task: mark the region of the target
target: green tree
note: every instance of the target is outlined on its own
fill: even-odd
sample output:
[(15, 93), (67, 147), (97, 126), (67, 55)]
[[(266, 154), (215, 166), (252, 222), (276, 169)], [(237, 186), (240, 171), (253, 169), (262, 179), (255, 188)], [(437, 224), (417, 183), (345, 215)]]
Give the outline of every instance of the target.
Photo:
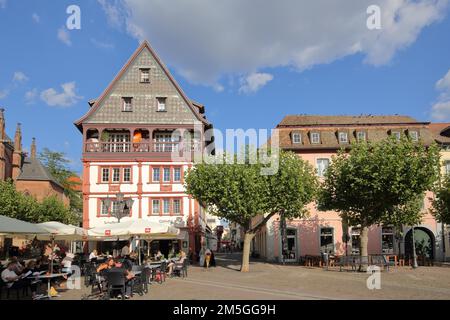
[(76, 223), (77, 218), (70, 209), (65, 206), (64, 203), (55, 196), (49, 196), (42, 201), (38, 206), (36, 210), (36, 214), (33, 222), (39, 223), (44, 222), (53, 221), (57, 221), (68, 224), (69, 223)]
[(279, 169), (274, 175), (261, 175), (261, 169), (265, 166), (260, 163), (249, 163), (248, 159), (252, 158), (249, 150), (246, 163), (239, 163), (236, 158), (233, 164), (210, 164), (204, 163), (195, 165), (188, 173), (185, 183), (187, 193), (197, 200), (213, 214), (219, 217), (240, 225), (244, 232), (244, 243), (241, 272), (249, 272), (250, 245), (257, 232), (277, 213), (288, 219), (305, 216), (306, 212), (305, 206), (313, 200), (317, 185), (317, 180), (312, 167), (293, 153), (287, 152), (279, 152)]
[(81, 220), (82, 205), (83, 207), (82, 198), (82, 194), (77, 189), (79, 183), (74, 181), (69, 178), (73, 177), (78, 175), (75, 172), (69, 169), (68, 164), (71, 162), (66, 157), (65, 153), (52, 151), (45, 147), (42, 152), (39, 153), (39, 159), (52, 175), (64, 188), (64, 192), (70, 201), (70, 208), (74, 215), (77, 215)]
[(448, 173), (444, 178), (441, 185), (436, 188), (435, 193), (436, 196), (432, 203), (433, 207), (432, 212), (438, 221), (446, 224), (450, 224), (450, 176)]
[(333, 159), (332, 163), (328, 169), (319, 194), (319, 210), (335, 210), (345, 217), (351, 226), (361, 226), (360, 256), (367, 256), (368, 227), (375, 224), (384, 224), (395, 223), (396, 225), (413, 223), (418, 217), (418, 213), (414, 210), (415, 200), (423, 195), (427, 190), (431, 190), (438, 176), (439, 152), (438, 148), (434, 145), (426, 147), (403, 136), (398, 142), (394, 137), (378, 142), (365, 142), (353, 143), (349, 152), (342, 150)]
[(36, 211), (38, 205), (36, 201), (33, 197), (25, 195), (17, 191), (11, 179), (7, 181), (0, 181), (0, 215), (2, 215), (21, 220), (28, 221), (32, 222), (34, 217), (35, 217)]

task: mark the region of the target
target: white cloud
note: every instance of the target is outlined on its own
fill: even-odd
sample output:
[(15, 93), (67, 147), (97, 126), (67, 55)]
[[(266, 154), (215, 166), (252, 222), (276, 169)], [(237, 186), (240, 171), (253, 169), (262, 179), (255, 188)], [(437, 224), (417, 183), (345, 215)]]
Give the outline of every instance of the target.
[(0, 90), (0, 99), (3, 99), (7, 97), (9, 93), (9, 90), (7, 89), (4, 89)]
[(450, 118), (450, 99), (449, 101), (445, 101), (439, 102), (433, 105), (431, 110), (431, 114), (432, 118), (438, 121), (442, 121), (449, 120)]
[(241, 79), (241, 85), (239, 89), (240, 94), (241, 93), (254, 93), (256, 92), (263, 87), (268, 83), (274, 79), (273, 75), (266, 73), (253, 73), (246, 76), (247, 77)]
[(37, 13), (33, 13), (32, 16), (33, 21), (36, 23), (40, 23), (40, 17)]
[(436, 86), (437, 89), (442, 90), (446, 90), (450, 91), (450, 68), (449, 70), (445, 76), (441, 79), (437, 81)]
[(76, 82), (71, 82), (67, 83), (61, 84), (62, 92), (58, 93), (54, 88), (50, 88), (46, 90), (41, 92), (40, 97), (44, 102), (50, 106), (68, 107), (78, 102), (82, 97), (76, 94)]
[(38, 95), (38, 90), (35, 88), (31, 90), (26, 92), (25, 94), (25, 98), (26, 104), (33, 104)]
[(368, 6), (374, 4), (372, 0), (343, 0), (339, 1), (319, 0), (286, 0), (282, 1), (264, 0), (231, 0), (218, 2), (207, 0), (172, 0), (170, 5), (160, 0), (98, 0), (111, 24), (124, 30), (139, 40), (148, 39), (162, 57), (184, 77), (194, 83), (208, 84), (214, 86), (228, 75), (248, 74), (266, 68), (284, 66), (293, 67), (299, 71), (321, 64), (330, 63), (340, 58), (358, 53), (362, 54), (366, 63), (373, 65), (381, 65), (389, 63), (398, 51), (414, 43), (423, 28), (441, 19), (446, 14), (449, 0), (378, 0), (376, 4), (381, 8), (382, 30), (368, 30), (366, 23), (368, 17), (366, 10)]
[(439, 89), (440, 93), (438, 100), (431, 108), (431, 117), (434, 119), (439, 121), (450, 120), (450, 69), (444, 77), (437, 81), (435, 86), (438, 91)]
[(0, 8), (2, 9), (6, 8), (7, 0), (0, 0)]
[(13, 76), (13, 82), (20, 83), (22, 83), (28, 81), (29, 79), (24, 73), (20, 71), (16, 71)]
[(57, 32), (57, 38), (62, 42), (68, 46), (71, 46), (72, 44), (71, 40), (70, 39), (70, 35), (65, 28), (66, 27), (61, 27)]
[(110, 49), (114, 48), (114, 44), (106, 42), (100, 41), (94, 38), (91, 38), (90, 40), (92, 44), (98, 48), (106, 49)]

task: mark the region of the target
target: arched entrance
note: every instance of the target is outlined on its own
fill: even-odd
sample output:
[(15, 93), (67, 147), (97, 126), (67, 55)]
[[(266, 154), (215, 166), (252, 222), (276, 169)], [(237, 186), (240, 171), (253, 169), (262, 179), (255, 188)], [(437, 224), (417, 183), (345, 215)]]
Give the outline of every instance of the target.
[[(422, 227), (415, 227), (414, 230), (415, 230), (414, 234), (417, 259), (419, 264), (425, 264), (426, 260), (430, 260), (433, 261), (435, 257), (435, 238), (433, 233), (429, 229)], [(412, 228), (407, 233), (405, 237), (405, 255), (406, 259), (410, 259), (413, 255), (412, 242)]]

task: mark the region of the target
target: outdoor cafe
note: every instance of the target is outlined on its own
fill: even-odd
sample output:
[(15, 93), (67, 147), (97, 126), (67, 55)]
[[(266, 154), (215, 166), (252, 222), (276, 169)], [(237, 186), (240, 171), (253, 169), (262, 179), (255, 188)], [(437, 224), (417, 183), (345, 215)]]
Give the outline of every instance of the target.
[[(132, 298), (134, 294), (142, 295), (148, 292), (150, 284), (163, 284), (168, 276), (187, 277), (188, 260), (185, 252), (174, 246), (168, 254), (162, 254), (159, 250), (151, 255), (149, 243), (180, 238), (180, 230), (172, 226), (143, 220), (135, 221), (124, 221), (86, 230), (78, 227), (55, 222), (49, 222), (41, 224), (34, 224), (6, 217), (0, 216), (0, 236), (5, 237), (19, 237), (30, 240), (33, 250), (29, 250), (25, 256), (10, 256), (1, 261), (0, 299), (18, 299), (22, 298), (43, 299), (53, 299), (69, 288), (67, 282), (82, 283), (90, 289), (90, 294), (84, 296), (84, 299), (107, 299), (114, 298), (125, 299)], [(117, 249), (112, 252), (94, 250), (87, 255), (82, 252), (74, 252), (88, 242), (107, 242), (113, 239)], [(119, 251), (118, 244), (123, 244)], [(36, 250), (40, 245), (43, 250)]]

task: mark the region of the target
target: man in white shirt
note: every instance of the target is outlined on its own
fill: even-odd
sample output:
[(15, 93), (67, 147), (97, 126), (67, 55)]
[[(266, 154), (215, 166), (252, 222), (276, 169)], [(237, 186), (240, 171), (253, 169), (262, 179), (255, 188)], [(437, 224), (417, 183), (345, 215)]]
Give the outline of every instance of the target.
[(15, 262), (10, 262), (7, 267), (1, 274), (1, 278), (8, 288), (22, 288), (24, 284), (24, 283), (19, 280), (23, 279), (23, 275), (17, 275), (14, 270), (17, 267)]

